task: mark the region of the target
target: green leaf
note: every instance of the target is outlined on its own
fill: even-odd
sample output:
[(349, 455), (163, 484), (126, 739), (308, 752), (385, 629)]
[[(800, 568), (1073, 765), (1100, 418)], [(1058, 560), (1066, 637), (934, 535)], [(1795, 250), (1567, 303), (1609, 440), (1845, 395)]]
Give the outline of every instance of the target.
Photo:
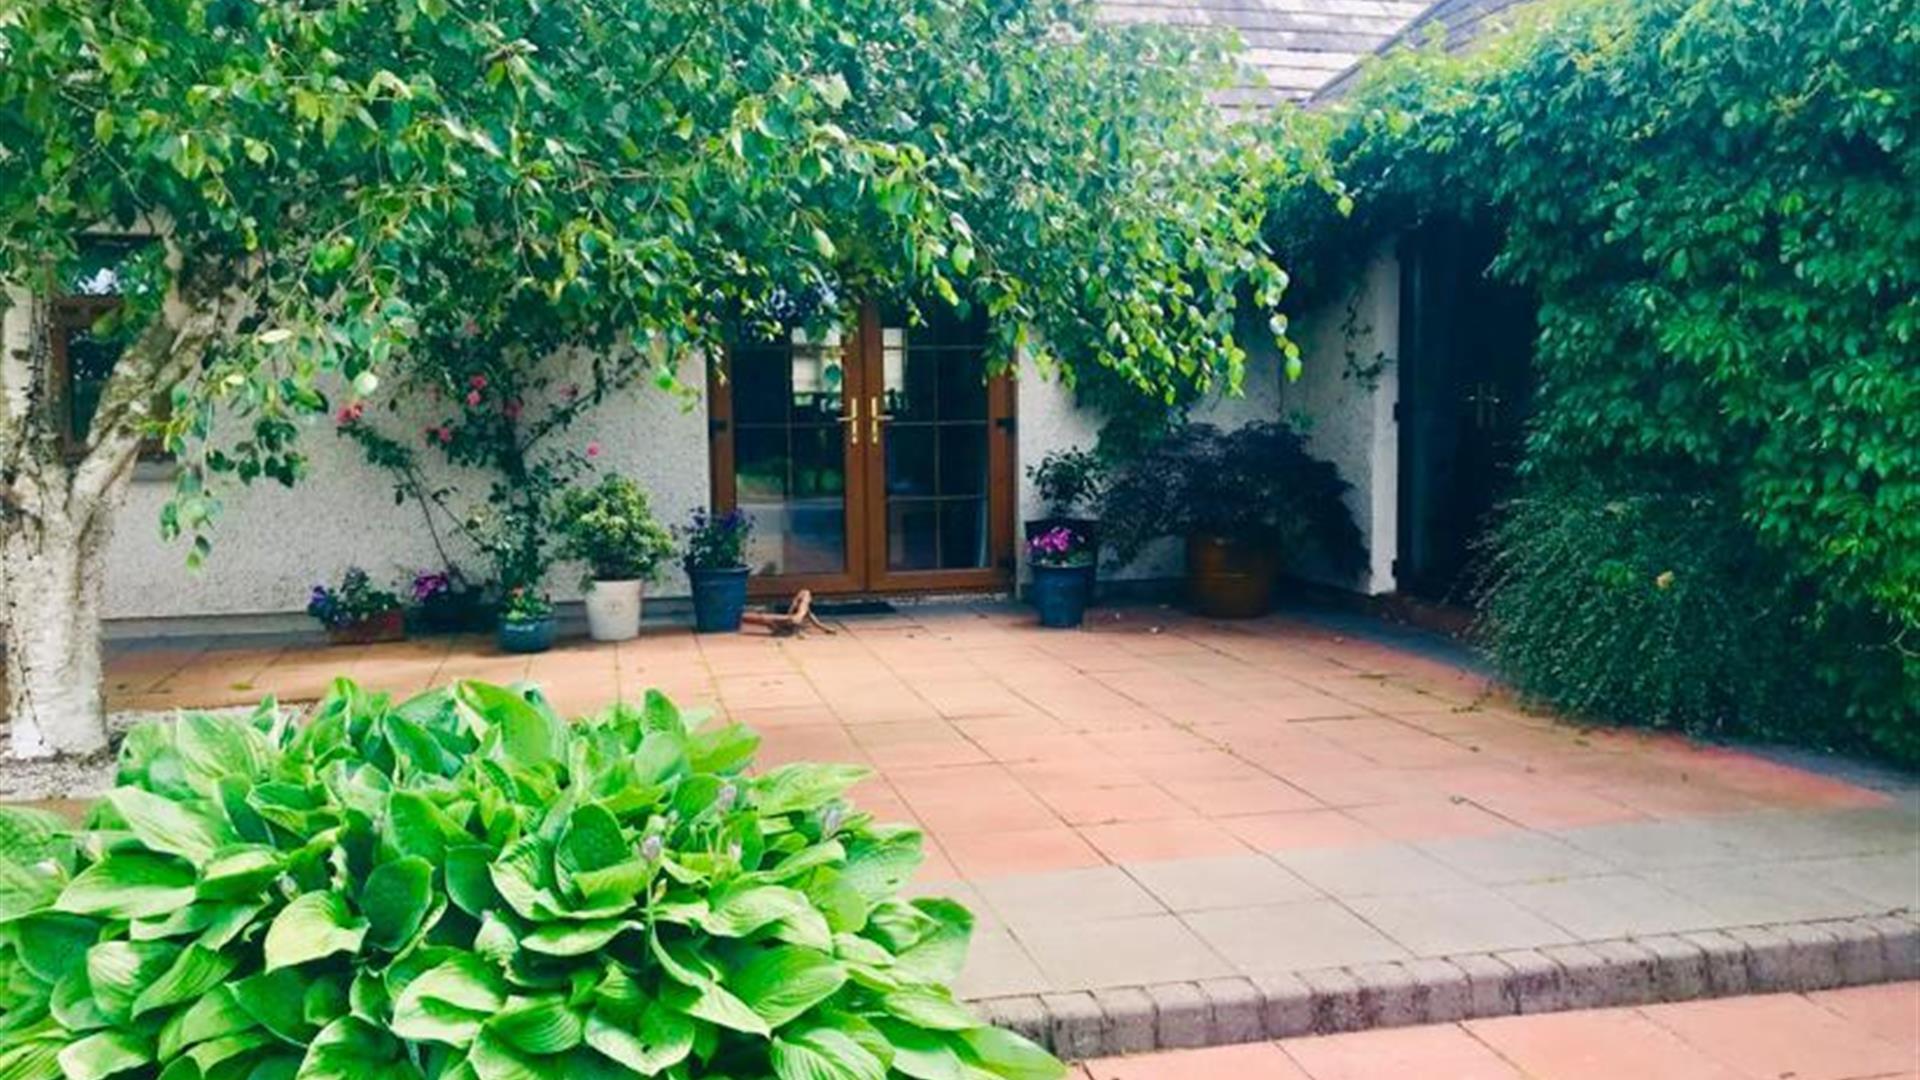
[(617, 1014), (604, 1006), (596, 1009), (588, 1018), (585, 1035), (586, 1044), (610, 1059), (646, 1076), (652, 1076), (686, 1059), (693, 1049), (695, 1024), (690, 1019), (657, 1000), (646, 1006), (636, 1030), (631, 1024), (615, 1018)]
[(5, 857), (0, 857), (0, 921), (39, 910), (56, 901), (62, 891), (58, 879), (51, 873), (21, 865)]
[(402, 1045), (389, 1035), (353, 1017), (343, 1017), (332, 1022), (317, 1035), (308, 1047), (295, 1080), (419, 1080), (420, 1073), (404, 1060)]
[(146, 1013), (202, 997), (219, 985), (236, 966), (234, 960), (197, 944), (187, 945), (163, 975), (145, 988), (133, 1002), (131, 1017), (136, 1020)]
[(367, 942), (379, 948), (395, 950), (409, 942), (419, 930), (431, 904), (433, 869), (426, 859), (410, 855), (376, 866), (368, 877), (360, 898), (360, 907), (367, 920)]
[(870, 775), (872, 770), (861, 766), (833, 764), (795, 763), (772, 768), (753, 782), (756, 792), (755, 803), (762, 814), (771, 815), (818, 810)]
[(21, 806), (0, 806), (0, 857), (23, 867), (30, 867), (55, 859), (69, 846), (68, 833), (71, 827), (66, 820), (51, 812)]
[(208, 862), (216, 850), (234, 839), (224, 822), (213, 816), (189, 808), (185, 805), (137, 788), (121, 787), (109, 792), (107, 799), (127, 822), (129, 828), (141, 843), (153, 851), (180, 856), (196, 864)]
[(216, 900), (256, 899), (286, 868), (286, 859), (278, 852), (262, 844), (225, 847), (206, 863), (196, 888), (198, 897)]
[(100, 924), (83, 917), (45, 911), (19, 920), (12, 924), (12, 939), (21, 963), (33, 976), (50, 985), (56, 983), (73, 970), (84, 967), (87, 950), (100, 939)]
[(963, 1031), (979, 1026), (979, 1020), (968, 1010), (953, 1000), (950, 992), (941, 987), (905, 987), (882, 995), (880, 1005), (892, 1015), (920, 1027), (934, 1030)]
[(733, 1030), (764, 1037), (771, 1034), (770, 1028), (762, 1018), (737, 997), (715, 982), (696, 987), (670, 982), (661, 990), (661, 1000), (679, 1012)]
[(341, 952), (358, 952), (367, 933), (366, 923), (351, 916), (344, 901), (333, 892), (309, 892), (297, 897), (277, 914), (267, 930), (263, 948), (266, 972), (300, 964)]
[(145, 1038), (133, 1032), (121, 1031), (106, 1031), (87, 1036), (63, 1048), (58, 1055), (59, 1066), (69, 1080), (97, 1080), (148, 1064), (153, 1058), (151, 1046)]
[(757, 734), (740, 724), (729, 724), (715, 728), (704, 729), (694, 734), (688, 739), (685, 750), (690, 767), (700, 773), (730, 774), (738, 771), (750, 761), (758, 747), (760, 740)]
[(1060, 1080), (1067, 1075), (1066, 1067), (1044, 1049), (1016, 1033), (995, 1027), (979, 1027), (958, 1034), (970, 1060), (982, 1068), (1007, 1080)]
[(519, 694), (506, 688), (468, 680), (456, 684), (454, 691), (456, 705), (476, 733), (494, 732), (498, 751), (505, 760), (525, 768), (534, 768), (560, 762), (564, 757), (563, 726), (560, 721)]
[(233, 989), (220, 985), (171, 1018), (161, 1030), (158, 1041), (158, 1057), (163, 1060), (171, 1060), (182, 1049), (198, 1043), (239, 1033), (257, 1026), (257, 1021), (239, 1003)]
[(846, 1034), (830, 1028), (818, 1027), (804, 1032), (773, 1038), (769, 1050), (769, 1060), (779, 1080), (885, 1080), (887, 1065)]
[(76, 876), (59, 895), (56, 908), (70, 913), (128, 919), (167, 914), (194, 901), (196, 876), (190, 865), (168, 856), (132, 852), (114, 851)]
[(129, 1019), (136, 997), (171, 968), (181, 950), (176, 946), (161, 942), (139, 942), (111, 941), (94, 945), (87, 953), (86, 975), (94, 1000), (103, 1015), (116, 1023)]
[(455, 906), (476, 918), (503, 901), (493, 884), (490, 865), (493, 850), (484, 845), (466, 844), (446, 848), (444, 870), (449, 896)]
[(558, 995), (546, 995), (535, 998), (510, 998), (503, 1009), (485, 1023), (485, 1027), (500, 1039), (519, 1050), (534, 1054), (556, 1054), (580, 1045), (584, 1038), (585, 1018)]
[(464, 954), (439, 965), (410, 981), (394, 1000), (392, 1030), (401, 1037), (413, 1041), (434, 1041), (465, 1048), (479, 1033), (484, 1020), (500, 1010), (507, 998), (500, 976), (477, 957)]
[(315, 1034), (315, 1026), (308, 1021), (306, 1014), (305, 991), (308, 985), (300, 972), (288, 968), (248, 977), (230, 984), (236, 1003), (264, 1027), (278, 1038), (304, 1046)]
[(762, 885), (728, 889), (714, 896), (709, 910), (700, 923), (710, 933), (725, 937), (745, 937), (769, 925), (802, 912), (812, 912), (812, 907), (803, 894), (783, 886)]
[(970, 1080), (968, 1067), (952, 1043), (953, 1036), (942, 1032), (923, 1031), (910, 1025), (883, 1021), (876, 1022), (876, 1028), (885, 1035), (893, 1051), (891, 1065), (893, 1071), (914, 1080)]
[(520, 945), (528, 950), (550, 956), (570, 957), (588, 954), (604, 946), (633, 924), (624, 919), (606, 919), (579, 923), (559, 922), (544, 924), (537, 927), (520, 939)]
[(596, 803), (588, 803), (575, 809), (569, 821), (568, 829), (558, 848), (559, 859), (568, 869), (577, 873), (602, 870), (630, 860), (633, 856), (633, 845), (628, 843), (618, 822), (606, 808)]
[(965, 963), (971, 936), (973, 917), (963, 906), (950, 900), (935, 898), (922, 898), (914, 901), (912, 906), (933, 920), (935, 926), (911, 945), (898, 951), (894, 968), (901, 976), (918, 982), (948, 984), (959, 978)]
[(230, 776), (252, 781), (265, 773), (271, 753), (263, 735), (249, 724), (235, 717), (198, 713), (184, 713), (177, 722), (174, 731), (174, 744), (187, 780), (202, 794), (211, 794), (220, 780)]
[(829, 998), (846, 983), (846, 971), (828, 956), (811, 949), (792, 946), (777, 946), (762, 951), (726, 979), (726, 986), (772, 1028), (782, 1027), (814, 1006)]

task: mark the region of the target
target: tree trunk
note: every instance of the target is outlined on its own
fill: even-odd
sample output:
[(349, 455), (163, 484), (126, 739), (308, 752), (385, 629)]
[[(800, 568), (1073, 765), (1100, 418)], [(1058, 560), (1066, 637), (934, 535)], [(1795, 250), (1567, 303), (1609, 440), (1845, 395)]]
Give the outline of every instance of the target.
[(101, 609), (110, 511), (89, 513), (81, 522), (63, 513), (44, 513), (32, 521), (18, 522), (0, 538), (0, 610), (5, 622), (7, 711), (10, 755), (22, 758), (96, 754), (107, 747), (102, 685)]

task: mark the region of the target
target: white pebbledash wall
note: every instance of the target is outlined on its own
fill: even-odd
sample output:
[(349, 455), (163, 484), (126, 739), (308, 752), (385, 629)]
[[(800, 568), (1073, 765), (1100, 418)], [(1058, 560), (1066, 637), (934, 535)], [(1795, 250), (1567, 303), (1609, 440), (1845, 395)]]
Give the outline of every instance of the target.
[[(166, 468), (144, 465), (128, 491), (109, 556), (107, 610), (117, 635), (204, 628), (231, 631), (302, 628), (305, 597), (314, 583), (335, 581), (352, 564), (394, 581), (439, 562), (415, 504), (394, 505), (389, 477), (365, 464), (356, 445), (335, 435), (330, 418), (313, 418), (304, 442), (312, 463), (309, 478), (291, 490), (270, 482), (225, 488), (213, 555), (199, 572), (185, 567), (185, 545), (161, 540), (159, 510), (173, 491)], [(1272, 348), (1255, 348), (1240, 397), (1214, 397), (1194, 409), (1193, 418), (1229, 427), (1278, 416), (1306, 426), (1313, 451), (1333, 461), (1354, 488), (1348, 498), (1370, 550), (1371, 565), (1361, 580), (1329, 582), (1369, 593), (1392, 589), (1397, 435), (1391, 413), (1397, 387), (1398, 267), (1391, 255), (1381, 255), (1349, 296), (1296, 321), (1293, 334), (1304, 350), (1305, 374), (1289, 385)], [(705, 397), (686, 399), (644, 386), (611, 400), (568, 433), (581, 446), (597, 441), (602, 468), (631, 476), (645, 486), (661, 519), (678, 523), (711, 495)], [(1017, 409), (1017, 503), (1022, 521), (1043, 513), (1026, 469), (1053, 450), (1095, 445), (1099, 418), (1075, 405), (1071, 391), (1028, 366), (1020, 373)], [(1166, 540), (1126, 567), (1106, 570), (1113, 579), (1168, 579), (1182, 573), (1179, 543)], [(1391, 358), (1371, 387), (1351, 376), (1349, 354), (1366, 364), (1380, 354)], [(685, 596), (686, 584), (676, 566), (649, 594), (659, 597)], [(580, 590), (571, 568), (561, 568), (552, 582), (559, 599), (576, 599)], [(477, 568), (484, 564), (449, 536), (454, 556)], [(25, 333), (17, 307), (3, 330), (9, 337)], [(690, 385), (703, 386), (696, 358), (682, 376)]]

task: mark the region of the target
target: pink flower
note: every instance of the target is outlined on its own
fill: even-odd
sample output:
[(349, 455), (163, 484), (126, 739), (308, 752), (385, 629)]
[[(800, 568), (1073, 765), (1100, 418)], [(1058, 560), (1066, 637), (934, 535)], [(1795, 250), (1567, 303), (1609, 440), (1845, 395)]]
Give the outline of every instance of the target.
[(440, 443), (444, 445), (452, 442), (453, 434), (450, 428), (446, 426), (441, 426), (436, 430), (435, 435)]
[(521, 403), (516, 400), (509, 400), (504, 403), (501, 410), (508, 420), (516, 420), (520, 417), (522, 409)]
[(597, 441), (588, 443), (585, 449), (586, 456), (590, 459), (598, 457), (601, 451), (600, 445)]
[(354, 425), (363, 417), (363, 404), (359, 402), (353, 402), (341, 408), (336, 414), (336, 423), (342, 427)]
[(488, 380), (486, 376), (482, 374), (477, 374), (470, 377), (469, 382), (470, 388), (474, 390), (484, 390), (488, 384)]
[(472, 390), (466, 396), (466, 403), (471, 407), (477, 407), (482, 402), (482, 396), (479, 390)]

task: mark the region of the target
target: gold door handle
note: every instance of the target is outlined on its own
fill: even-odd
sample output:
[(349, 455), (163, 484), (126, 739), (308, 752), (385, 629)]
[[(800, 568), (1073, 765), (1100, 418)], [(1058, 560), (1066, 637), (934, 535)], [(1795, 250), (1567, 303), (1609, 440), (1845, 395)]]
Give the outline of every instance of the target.
[(881, 438), (881, 422), (893, 420), (893, 416), (881, 412), (881, 397), (875, 394), (869, 398), (870, 420), (870, 443), (875, 446), (879, 446)]
[(849, 425), (849, 445), (860, 446), (859, 410), (859, 398), (852, 395), (849, 399), (850, 414), (839, 417), (838, 422), (844, 425)]

